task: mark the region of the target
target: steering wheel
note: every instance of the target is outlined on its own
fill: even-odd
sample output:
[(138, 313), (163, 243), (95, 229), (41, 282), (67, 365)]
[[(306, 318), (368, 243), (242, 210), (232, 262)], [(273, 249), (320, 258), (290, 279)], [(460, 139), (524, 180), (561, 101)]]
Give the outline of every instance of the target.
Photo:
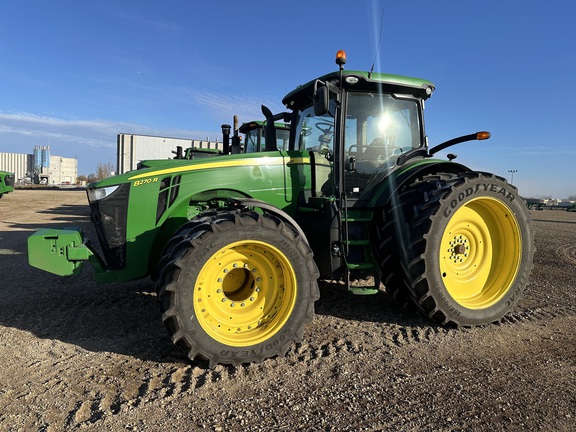
[[(333, 134), (334, 132), (334, 124), (332, 123), (324, 122), (320, 122), (315, 124), (315, 127), (319, 130), (324, 134)], [(322, 127), (323, 125), (325, 128), (324, 130)]]

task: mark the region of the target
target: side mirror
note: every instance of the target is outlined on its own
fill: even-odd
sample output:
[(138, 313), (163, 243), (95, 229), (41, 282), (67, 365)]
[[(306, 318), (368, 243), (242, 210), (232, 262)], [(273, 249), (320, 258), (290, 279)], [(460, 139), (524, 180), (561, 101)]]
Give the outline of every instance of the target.
[(313, 100), (314, 112), (316, 116), (321, 116), (325, 115), (328, 111), (329, 107), (329, 91), (327, 86), (323, 85), (316, 88), (314, 93)]

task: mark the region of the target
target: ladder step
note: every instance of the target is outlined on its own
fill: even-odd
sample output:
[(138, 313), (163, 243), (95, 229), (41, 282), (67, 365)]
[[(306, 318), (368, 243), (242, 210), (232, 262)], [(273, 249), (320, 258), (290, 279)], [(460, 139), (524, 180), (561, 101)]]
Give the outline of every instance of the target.
[(365, 270), (372, 269), (374, 268), (374, 264), (370, 263), (348, 263), (347, 265), (350, 270)]
[(367, 222), (371, 221), (371, 218), (365, 217), (349, 217), (351, 216), (342, 219), (348, 222)]
[(348, 240), (343, 242), (346, 243), (346, 244), (354, 246), (363, 246), (370, 245), (370, 241), (366, 239), (363, 240)]
[(378, 293), (379, 291), (376, 287), (372, 286), (352, 286), (348, 288), (350, 292), (355, 295), (373, 295)]
[(372, 212), (360, 211), (353, 211), (349, 210), (347, 215), (342, 219), (349, 222), (367, 222), (371, 221), (373, 217), (373, 213)]

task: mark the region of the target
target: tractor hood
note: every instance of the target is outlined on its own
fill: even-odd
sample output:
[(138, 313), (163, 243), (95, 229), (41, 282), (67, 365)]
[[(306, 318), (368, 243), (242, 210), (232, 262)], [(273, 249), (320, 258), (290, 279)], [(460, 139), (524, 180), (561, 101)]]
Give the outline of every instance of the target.
[[(238, 166), (243, 166), (247, 164), (247, 159), (258, 158), (258, 164), (265, 164), (267, 159), (261, 155), (250, 154), (244, 154), (230, 155), (190, 160), (184, 159), (150, 160), (142, 162), (148, 167), (131, 171), (96, 182), (89, 184), (86, 189), (94, 189), (115, 186), (126, 183), (130, 183), (161, 175), (190, 172), (200, 170)], [(276, 155), (280, 157), (280, 152)]]

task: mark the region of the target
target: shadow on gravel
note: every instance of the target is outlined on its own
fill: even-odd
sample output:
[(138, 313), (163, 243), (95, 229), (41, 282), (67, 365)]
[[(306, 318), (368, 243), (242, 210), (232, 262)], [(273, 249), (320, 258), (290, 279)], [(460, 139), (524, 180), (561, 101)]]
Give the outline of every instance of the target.
[(541, 222), (555, 224), (576, 224), (576, 221), (570, 220), (566, 220), (546, 219), (538, 219), (532, 218), (532, 222)]
[(26, 243), (27, 237), (42, 228), (58, 229), (73, 228), (82, 228), (83, 231), (92, 231), (92, 227), (88, 217), (78, 217), (74, 218), (61, 218), (59, 222), (43, 223), (32, 224), (30, 223), (13, 223), (9, 225), (14, 231), (2, 232), (0, 230), (0, 236), (5, 235), (9, 235), (18, 232), (24, 236), (23, 243)]
[(76, 227), (81, 224), (87, 227), (91, 227), (90, 214), (88, 205), (61, 205), (57, 207), (36, 211), (40, 214), (54, 215), (57, 222), (48, 221), (44, 221), (36, 223), (10, 223), (8, 226), (13, 230), (6, 232), (0, 232), (0, 239), (4, 235), (14, 234), (17, 232), (27, 231), (26, 236), (32, 232), (44, 228), (52, 228), (59, 229), (72, 226)]
[[(61, 277), (30, 267), (27, 256), (27, 238), (34, 231), (42, 227), (59, 228), (73, 226), (83, 229), (87, 237), (97, 241), (93, 227), (89, 221), (87, 206), (64, 205), (42, 212), (55, 215), (58, 223), (12, 223), (9, 231), (0, 232), (0, 280), (0, 325), (32, 333), (41, 339), (62, 341), (92, 352), (111, 352), (136, 358), (146, 361), (163, 362), (187, 362), (186, 356), (173, 345), (163, 325), (153, 283), (148, 279), (124, 283), (96, 284), (93, 270), (87, 263), (79, 277)], [(321, 297), (315, 304), (317, 316), (332, 316), (349, 320), (386, 323), (414, 327), (429, 327), (433, 325), (415, 312), (405, 312), (388, 295), (357, 296), (350, 294), (340, 283), (320, 281)], [(195, 365), (203, 367), (203, 363), (195, 361)]]
[(87, 262), (79, 277), (60, 277), (28, 266), (27, 239), (36, 229), (73, 227), (82, 229), (87, 237), (96, 242), (96, 250), (99, 246), (94, 229), (89, 220), (87, 206), (62, 205), (44, 212), (56, 215), (57, 223), (11, 223), (9, 231), (0, 231), (0, 326), (10, 327), (29, 332), (43, 339), (63, 341), (93, 352), (112, 352), (151, 361), (184, 361), (185, 357), (171, 342), (163, 325), (153, 284), (149, 279), (125, 283), (96, 284), (93, 270)]
[[(0, 325), (30, 332), (43, 339), (53, 339), (72, 344), (92, 352), (111, 352), (136, 358), (146, 361), (163, 362), (187, 362), (185, 355), (173, 345), (162, 323), (160, 311), (153, 284), (148, 278), (128, 283), (95, 284), (93, 270), (85, 268), (81, 276), (76, 278), (63, 278), (30, 268), (18, 280), (3, 284), (1, 290), (0, 309)], [(351, 320), (385, 323), (411, 327), (429, 327), (434, 325), (415, 313), (404, 313), (392, 299), (383, 293), (373, 296), (354, 296), (336, 284), (322, 283), (321, 298), (316, 303), (316, 312), (318, 316), (326, 315)], [(21, 268), (26, 255), (10, 256), (12, 268)], [(203, 362), (193, 362), (202, 368)]]
[(332, 316), (348, 320), (393, 324), (414, 327), (438, 327), (435, 323), (428, 320), (415, 310), (405, 310), (392, 298), (384, 292), (373, 295), (355, 295), (346, 290), (343, 283), (331, 281), (319, 281), (321, 295), (315, 306), (316, 314)]
[(43, 210), (36, 212), (41, 214), (56, 215), (62, 215), (67, 216), (63, 218), (61, 216), (58, 220), (75, 220), (79, 217), (84, 217), (89, 218), (90, 210), (88, 204), (84, 205), (62, 205), (58, 207)]
[(68, 191), (73, 192), (82, 191), (86, 191), (86, 187), (79, 187), (72, 185), (45, 186), (39, 185), (15, 185), (15, 191), (22, 190), (31, 190), (40, 192), (44, 193), (45, 192), (59, 192)]
[[(63, 341), (93, 352), (111, 352), (140, 359), (144, 361), (165, 362), (188, 362), (187, 358), (171, 341), (163, 325), (153, 283), (148, 279), (125, 283), (95, 284), (93, 269), (86, 266), (80, 276), (75, 278), (62, 278), (27, 266), (27, 255), (22, 254), (8, 256), (10, 273), (18, 274), (18, 278), (12, 278), (0, 286), (0, 325), (30, 332), (42, 339)], [(321, 282), (321, 299), (316, 302), (316, 312), (318, 316), (326, 315), (351, 320), (388, 323), (411, 327), (429, 327), (434, 325), (415, 313), (404, 313), (392, 299), (384, 294), (369, 296), (355, 296), (347, 292), (340, 284)], [(207, 367), (201, 362), (193, 362), (194, 366)]]
[[(1, 288), (0, 311), (0, 325), (15, 328), (32, 333), (40, 338), (50, 340), (54, 339), (80, 347), (92, 352), (111, 352), (155, 362), (186, 360), (184, 355), (172, 344), (162, 323), (153, 283), (148, 279), (122, 284), (116, 283), (96, 285), (92, 269), (84, 268), (81, 276), (62, 278), (30, 267), (18, 280), (3, 284)], [(12, 256), (11, 267), (21, 267), (23, 256)]]
[(0, 231), (0, 249), (4, 252), (0, 254), (2, 261), (0, 265), (0, 278), (5, 269), (4, 262), (5, 255), (18, 254), (23, 254), (27, 256), (27, 242), (29, 237), (37, 231), (42, 228), (60, 229), (69, 228), (79, 229), (95, 238), (90, 220), (88, 215), (83, 215), (73, 218), (72, 217), (62, 218), (60, 222), (50, 223), (9, 223), (10, 231)]

